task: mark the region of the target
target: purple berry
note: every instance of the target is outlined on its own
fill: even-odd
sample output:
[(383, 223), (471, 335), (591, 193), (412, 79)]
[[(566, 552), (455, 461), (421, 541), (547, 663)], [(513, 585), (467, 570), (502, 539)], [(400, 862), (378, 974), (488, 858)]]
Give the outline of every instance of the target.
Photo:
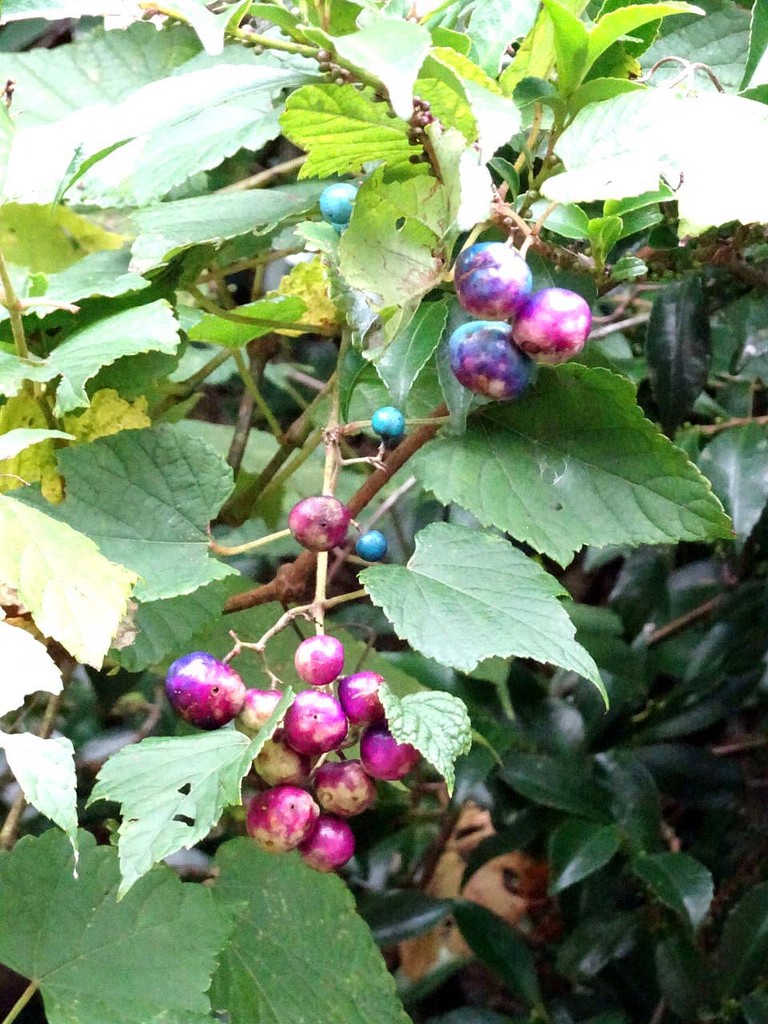
[(410, 744), (397, 742), (384, 724), (372, 725), (364, 731), (360, 743), (360, 754), (363, 767), (372, 777), (390, 781), (400, 780), (414, 768), (420, 757), (419, 752)]
[(533, 378), (536, 367), (532, 360), (513, 343), (511, 325), (490, 321), (471, 321), (458, 327), (451, 336), (449, 343), (450, 366), (454, 375), (462, 385), (477, 394), (481, 394), (497, 400), (510, 400), (518, 398), (525, 390)]
[(359, 814), (371, 807), (376, 799), (376, 787), (358, 759), (335, 762), (328, 762), (320, 766), (315, 773), (315, 794), (318, 802), (323, 810), (345, 818)]
[(355, 847), (354, 835), (348, 824), (340, 819), (329, 815), (321, 814), (312, 830), (299, 847), (299, 852), (306, 863), (315, 870), (322, 872), (331, 872), (344, 865), (352, 857)]
[(381, 686), (384, 681), (383, 677), (374, 672), (364, 671), (346, 677), (339, 681), (338, 694), (339, 701), (349, 721), (355, 725), (368, 725), (381, 720), (384, 716), (384, 709), (381, 703), (378, 693)]
[(301, 753), (312, 755), (321, 754), (337, 748), (346, 738), (348, 730), (348, 721), (339, 701), (329, 694), (313, 690), (305, 690), (298, 694), (289, 708), (284, 723), (285, 738), (289, 745)]
[(168, 670), (165, 686), (167, 697), (175, 712), (186, 721), (201, 729), (212, 730), (231, 722), (242, 708), (247, 688), (238, 673), (206, 652), (194, 652), (175, 660)]
[(288, 525), (295, 539), (304, 547), (313, 551), (329, 551), (343, 543), (346, 537), (351, 517), (349, 511), (337, 498), (327, 495), (305, 498), (291, 508), (288, 519)]
[(252, 737), (262, 728), (283, 696), (282, 692), (278, 690), (264, 690), (252, 688), (246, 690), (244, 702), (236, 723), (239, 730)]
[(283, 785), (255, 795), (248, 806), (246, 817), (247, 832), (262, 849), (274, 853), (285, 852), (296, 848), (308, 835), (319, 816), (319, 807), (309, 793), (294, 786)]
[(312, 765), (310, 757), (295, 750), (285, 741), (283, 730), (278, 730), (272, 739), (266, 741), (253, 763), (254, 769), (264, 781), (273, 786), (285, 784), (304, 786), (308, 781)]
[(503, 320), (515, 315), (532, 290), (532, 274), (527, 264), (517, 251), (500, 242), (474, 244), (459, 254), (454, 267), (454, 285), (459, 302), (464, 309), (476, 316), (491, 320)]
[(556, 364), (567, 360), (578, 354), (582, 349), (591, 329), (592, 316), (588, 303), (578, 294), (568, 289), (552, 287), (541, 290), (529, 298), (521, 309), (513, 329), (515, 343), (539, 363)]
[(296, 670), (300, 678), (305, 682), (315, 686), (325, 686), (337, 678), (343, 668), (344, 650), (342, 643), (335, 637), (321, 634), (307, 638), (296, 649), (294, 661)]

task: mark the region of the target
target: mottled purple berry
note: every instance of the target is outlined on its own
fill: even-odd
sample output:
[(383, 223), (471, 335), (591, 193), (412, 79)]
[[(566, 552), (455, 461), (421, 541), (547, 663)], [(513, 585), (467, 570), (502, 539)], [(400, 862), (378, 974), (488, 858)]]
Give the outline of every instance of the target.
[(449, 354), (451, 370), (462, 385), (477, 394), (484, 395), (496, 400), (504, 401), (517, 399), (525, 390), (535, 375), (535, 363), (514, 344), (510, 325), (493, 321), (472, 321), (459, 326), (451, 335), (449, 343)]
[(500, 242), (474, 244), (459, 254), (454, 267), (454, 285), (459, 302), (465, 310), (480, 318), (491, 320), (503, 320), (514, 316), (527, 298), (532, 288), (532, 275), (529, 266), (516, 250)]
[(308, 755), (302, 754), (290, 747), (285, 739), (283, 730), (279, 730), (271, 739), (266, 741), (253, 763), (254, 769), (264, 781), (273, 786), (284, 784), (303, 786), (307, 784), (312, 766), (312, 760)]
[(343, 543), (346, 538), (351, 518), (349, 511), (337, 498), (327, 495), (305, 498), (291, 508), (288, 519), (288, 525), (295, 539), (304, 547), (312, 551), (329, 551)]
[(248, 833), (261, 848), (269, 852), (278, 853), (295, 849), (309, 834), (319, 815), (318, 805), (309, 793), (297, 787), (285, 785), (270, 789), (253, 797), (247, 808), (246, 825)]
[(263, 690), (255, 688), (246, 689), (243, 706), (237, 718), (236, 725), (239, 730), (252, 737), (262, 728), (273, 712), (283, 695), (282, 691), (276, 690)]
[(335, 749), (341, 745), (347, 736), (348, 728), (347, 718), (338, 700), (329, 694), (314, 690), (305, 690), (298, 694), (289, 708), (284, 723), (285, 738), (291, 747), (301, 753), (312, 755), (321, 754)]
[(364, 770), (359, 760), (348, 760), (336, 762), (327, 762), (319, 767), (315, 774), (315, 794), (318, 802), (323, 810), (342, 817), (347, 817), (359, 814), (371, 807), (376, 799), (376, 788), (371, 778)]
[(296, 649), (294, 660), (296, 671), (303, 681), (314, 686), (325, 686), (332, 682), (342, 671), (344, 660), (344, 649), (342, 643), (335, 637), (322, 634), (306, 638)]
[(582, 296), (568, 289), (554, 287), (544, 289), (531, 296), (521, 309), (513, 328), (513, 337), (518, 346), (539, 363), (556, 364), (570, 359), (581, 351), (590, 332), (592, 319), (590, 308)]
[(354, 854), (355, 846), (354, 834), (348, 824), (339, 818), (329, 815), (321, 814), (308, 836), (299, 846), (299, 853), (306, 863), (315, 870), (322, 872), (331, 872), (346, 864)]
[(244, 703), (246, 688), (239, 674), (227, 665), (205, 652), (194, 652), (175, 660), (168, 670), (165, 686), (167, 697), (175, 712), (186, 721), (200, 729), (213, 730), (233, 720), (240, 711)]
[(363, 767), (374, 778), (391, 781), (400, 780), (414, 768), (420, 757), (419, 752), (410, 744), (397, 742), (383, 723), (368, 727), (363, 733), (360, 742), (360, 754)]
[(384, 710), (379, 697), (379, 691), (384, 679), (381, 675), (371, 671), (363, 671), (343, 678), (338, 684), (338, 698), (345, 713), (350, 722), (355, 725), (369, 725), (384, 719)]

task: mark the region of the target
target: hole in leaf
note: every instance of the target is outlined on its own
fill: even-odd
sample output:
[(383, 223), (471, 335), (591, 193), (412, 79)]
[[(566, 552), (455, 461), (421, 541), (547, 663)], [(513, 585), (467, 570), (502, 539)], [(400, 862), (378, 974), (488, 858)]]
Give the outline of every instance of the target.
[(555, 502), (551, 507), (553, 511), (559, 511), (563, 510), (563, 506), (560, 502)]
[(188, 795), (191, 791), (191, 783), (187, 782), (178, 788), (178, 792), (182, 795)]
[(405, 226), (405, 217), (399, 217), (395, 222), (395, 229), (400, 230)]
[(173, 819), (176, 822), (180, 822), (185, 824), (190, 827), (194, 827), (195, 823), (195, 819), (191, 818), (188, 816), (181, 814), (176, 814)]

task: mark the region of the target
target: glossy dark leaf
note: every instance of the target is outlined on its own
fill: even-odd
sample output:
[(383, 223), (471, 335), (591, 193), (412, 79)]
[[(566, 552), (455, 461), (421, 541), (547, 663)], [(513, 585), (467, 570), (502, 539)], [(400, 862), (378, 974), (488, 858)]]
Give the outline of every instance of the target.
[(593, 918), (586, 918), (564, 939), (557, 953), (557, 970), (568, 978), (585, 979), (595, 977), (610, 961), (626, 957), (636, 945), (640, 931), (640, 923), (637, 913), (626, 912)]
[(573, 756), (549, 756), (511, 752), (501, 770), (501, 778), (519, 793), (535, 803), (601, 822), (610, 823), (609, 796), (595, 778), (591, 763), (586, 759)]
[(652, 852), (661, 848), (661, 806), (660, 797), (652, 776), (631, 752), (613, 750), (597, 756), (597, 762), (605, 773), (605, 781), (611, 795), (611, 812), (614, 821), (621, 831), (627, 844), (633, 852)]
[(377, 945), (388, 946), (422, 934), (437, 925), (452, 911), (452, 901), (447, 899), (435, 899), (416, 889), (411, 890), (391, 890), (365, 899), (357, 909), (370, 928)]
[(706, 446), (699, 459), (699, 466), (712, 483), (713, 489), (732, 518), (735, 532), (742, 542), (746, 540), (761, 516), (768, 499), (768, 433), (765, 427), (755, 423), (723, 431)]
[(661, 853), (637, 857), (632, 863), (632, 871), (647, 887), (655, 898), (674, 912), (693, 932), (701, 924), (709, 909), (714, 891), (712, 876), (705, 866), (685, 853)]
[(571, 819), (562, 823), (551, 835), (550, 848), (550, 861), (552, 873), (550, 892), (557, 893), (577, 883), (605, 866), (618, 851), (621, 840), (620, 831), (614, 826), (603, 826), (577, 819)]
[(501, 918), (479, 904), (461, 901), (456, 903), (454, 913), (456, 922), (463, 936), (475, 954), (507, 983), (512, 991), (530, 1006), (541, 1006), (541, 995), (532, 955), (524, 939)]
[(683, 1020), (696, 1020), (698, 1009), (707, 997), (708, 979), (707, 966), (703, 957), (687, 936), (681, 932), (673, 932), (657, 944), (655, 952), (655, 964), (660, 989), (670, 1009)]
[(736, 905), (728, 917), (724, 926), (720, 948), (720, 957), (724, 995), (735, 996), (749, 991), (763, 974), (768, 960), (768, 883), (764, 883), (748, 891)]

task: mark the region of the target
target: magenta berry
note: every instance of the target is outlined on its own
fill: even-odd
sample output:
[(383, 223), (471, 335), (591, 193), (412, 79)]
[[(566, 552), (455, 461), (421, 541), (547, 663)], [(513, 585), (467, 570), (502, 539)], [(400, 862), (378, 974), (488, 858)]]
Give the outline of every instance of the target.
[(285, 784), (304, 786), (308, 781), (312, 763), (310, 756), (295, 751), (285, 740), (283, 730), (279, 730), (270, 740), (266, 741), (253, 763), (254, 769), (264, 781), (273, 786)]
[(338, 694), (339, 701), (350, 723), (357, 725), (368, 725), (381, 720), (384, 716), (384, 710), (379, 697), (379, 689), (384, 681), (383, 677), (374, 672), (364, 671), (346, 677), (339, 681)]
[(296, 670), (300, 678), (305, 682), (315, 686), (325, 686), (337, 678), (343, 668), (344, 650), (342, 643), (335, 637), (321, 634), (307, 638), (296, 649), (294, 661)]
[(322, 495), (307, 498), (300, 501), (291, 509), (288, 519), (288, 525), (295, 539), (304, 547), (313, 551), (329, 551), (343, 543), (346, 537), (351, 518), (349, 511), (337, 498), (329, 495)]
[(353, 855), (355, 847), (354, 835), (348, 824), (339, 818), (329, 815), (321, 814), (308, 836), (299, 846), (299, 852), (306, 863), (315, 870), (322, 872), (331, 872), (347, 863)]
[(297, 787), (285, 785), (276, 787), (256, 795), (247, 806), (246, 823), (248, 833), (262, 849), (274, 853), (285, 852), (295, 848), (308, 836), (319, 815), (319, 808), (309, 793)]
[(511, 400), (520, 397), (534, 377), (536, 367), (534, 362), (513, 342), (511, 325), (490, 321), (472, 321), (459, 326), (451, 335), (449, 343), (449, 354), (451, 370), (462, 385), (474, 392), (498, 400)]
[(314, 690), (305, 690), (298, 694), (289, 708), (284, 723), (284, 735), (288, 744), (300, 753), (315, 755), (324, 753), (334, 749), (342, 744), (348, 733), (348, 721), (339, 701), (329, 694)]
[(376, 799), (376, 787), (358, 759), (335, 762), (327, 762), (319, 767), (315, 774), (315, 794), (318, 802), (323, 810), (343, 817), (347, 817), (359, 814), (371, 807)]
[(518, 346), (539, 363), (556, 364), (568, 360), (580, 352), (590, 332), (592, 319), (589, 305), (580, 295), (568, 289), (552, 287), (544, 289), (531, 296), (521, 309), (513, 328), (513, 337)]
[(503, 320), (514, 316), (518, 311), (532, 290), (532, 274), (527, 264), (517, 251), (500, 242), (474, 244), (461, 253), (456, 261), (454, 269), (454, 284), (458, 300), (464, 309), (476, 316), (488, 320)]
[(376, 778), (391, 781), (400, 780), (414, 768), (420, 757), (419, 752), (410, 744), (397, 742), (383, 723), (368, 727), (363, 733), (360, 743), (360, 753), (362, 764), (367, 773)]
[(193, 652), (174, 661), (168, 670), (165, 686), (167, 697), (175, 712), (186, 721), (201, 729), (212, 730), (231, 722), (242, 708), (247, 688), (238, 673), (206, 652)]
[(244, 702), (236, 723), (239, 730), (253, 737), (264, 725), (283, 696), (282, 692), (278, 690), (264, 690), (251, 688), (246, 690)]

